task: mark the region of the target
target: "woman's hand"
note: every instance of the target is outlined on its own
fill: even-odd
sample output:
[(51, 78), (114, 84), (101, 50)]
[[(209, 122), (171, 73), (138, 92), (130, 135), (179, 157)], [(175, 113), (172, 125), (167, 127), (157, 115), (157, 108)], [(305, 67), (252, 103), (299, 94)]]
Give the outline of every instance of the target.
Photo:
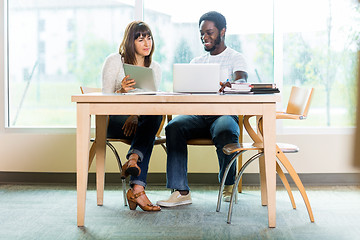
[(124, 132), (124, 135), (128, 137), (129, 136), (136, 133), (136, 131), (138, 123), (138, 116), (136, 115), (132, 115), (128, 117), (124, 124), (122, 128)]
[(120, 92), (123, 93), (127, 93), (129, 91), (134, 89), (134, 87), (133, 87), (136, 83), (134, 79), (129, 79), (130, 75), (128, 75), (124, 77), (121, 83), (121, 87)]

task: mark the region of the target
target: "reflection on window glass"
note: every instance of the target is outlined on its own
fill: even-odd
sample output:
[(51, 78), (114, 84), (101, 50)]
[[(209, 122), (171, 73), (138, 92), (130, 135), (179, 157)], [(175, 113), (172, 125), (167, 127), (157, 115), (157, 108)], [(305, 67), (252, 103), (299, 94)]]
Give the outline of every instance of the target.
[(227, 29), (225, 37), (226, 45), (244, 54), (248, 64), (248, 69), (249, 81), (254, 82), (273, 82), (273, 6), (272, 1), (262, 0), (251, 1), (239, 0), (226, 1), (222, 4), (215, 0), (199, 1), (184, 0), (179, 4), (174, 5), (173, 1), (159, 0), (145, 0), (144, 13), (144, 21), (148, 23), (153, 31), (156, 48), (154, 54), (154, 59), (161, 64), (163, 72), (162, 89), (168, 91), (172, 91), (172, 64), (177, 63), (189, 63), (192, 59), (205, 53), (201, 43), (198, 22), (202, 14), (213, 10), (216, 5), (216, 10), (224, 15), (227, 21)]
[[(295, 0), (289, 1), (283, 0), (279, 6), (281, 6), (283, 29), (283, 84), (284, 99), (288, 99), (291, 86), (294, 85), (315, 88), (314, 96), (307, 121), (300, 124), (303, 126), (354, 126), (356, 103), (356, 52), (359, 46), (357, 42), (360, 36), (359, 31), (359, 3), (354, 0)], [(299, 125), (299, 123), (287, 120), (285, 124)]]
[(26, 126), (74, 126), (76, 122), (75, 115), (76, 111), (75, 106), (71, 101), (71, 95), (80, 93), (80, 86), (101, 87), (101, 81), (100, 76), (101, 68), (106, 56), (117, 51), (126, 25), (134, 19), (134, 0), (112, 1), (108, 0), (98, 1), (87, 1), (83, 0), (71, 1), (48, 0), (44, 1), (31, 1), (9, 0), (9, 7), (9, 126), (21, 127)]

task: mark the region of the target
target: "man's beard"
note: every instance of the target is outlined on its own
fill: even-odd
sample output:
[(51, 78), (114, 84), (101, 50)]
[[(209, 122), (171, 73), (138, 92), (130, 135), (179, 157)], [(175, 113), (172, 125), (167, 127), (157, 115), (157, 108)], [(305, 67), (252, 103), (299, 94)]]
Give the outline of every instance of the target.
[(208, 49), (205, 47), (204, 46), (205, 51), (210, 52), (214, 51), (219, 44), (220, 44), (221, 40), (220, 34), (219, 34), (215, 41), (215, 42), (212, 48)]

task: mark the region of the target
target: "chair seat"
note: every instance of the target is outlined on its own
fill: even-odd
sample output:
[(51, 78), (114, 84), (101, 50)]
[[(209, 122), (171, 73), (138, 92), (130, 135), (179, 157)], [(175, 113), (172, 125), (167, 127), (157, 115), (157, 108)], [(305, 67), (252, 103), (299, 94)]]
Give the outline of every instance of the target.
[(239, 151), (250, 150), (263, 150), (263, 143), (230, 143), (232, 144), (228, 144), (223, 147), (223, 152), (228, 155), (230, 155), (234, 153)]
[(296, 145), (285, 143), (277, 143), (277, 145), (281, 150), (284, 153), (294, 153), (299, 152), (299, 147), (296, 146)]
[(283, 112), (277, 112), (276, 115), (276, 119), (289, 119), (298, 120), (302, 120), (306, 119), (306, 116), (303, 115), (291, 114)]
[[(131, 145), (131, 141), (133, 140), (129, 139), (121, 139), (111, 138), (107, 138), (107, 141), (110, 142), (121, 142), (126, 144)], [(161, 136), (159, 137), (155, 137), (155, 141), (154, 145), (165, 144), (166, 142), (166, 138), (165, 136)], [(91, 138), (90, 141), (93, 142), (95, 141), (95, 138)]]
[[(224, 146), (223, 151), (225, 154), (230, 155), (234, 153), (239, 151), (250, 150), (263, 150), (263, 143), (231, 143), (233, 144), (228, 144)], [(296, 145), (285, 143), (277, 143), (277, 145), (281, 150), (284, 153), (295, 153), (299, 151), (299, 149)]]
[(164, 136), (159, 136), (161, 137), (156, 137), (155, 140), (155, 145), (161, 144), (165, 144), (166, 142), (166, 137)]
[(196, 139), (191, 139), (187, 141), (187, 145), (214, 145), (213, 141), (209, 138), (198, 138)]

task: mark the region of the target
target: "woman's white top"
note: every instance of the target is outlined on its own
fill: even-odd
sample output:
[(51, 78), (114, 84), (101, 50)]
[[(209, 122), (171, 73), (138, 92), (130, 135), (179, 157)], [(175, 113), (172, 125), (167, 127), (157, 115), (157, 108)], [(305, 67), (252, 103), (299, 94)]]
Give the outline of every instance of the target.
[[(122, 56), (118, 53), (113, 53), (107, 57), (104, 63), (102, 70), (102, 93), (114, 93), (116, 91), (121, 89), (121, 82), (125, 76), (125, 72), (124, 72)], [(160, 66), (157, 62), (152, 61), (150, 68), (152, 68), (154, 73), (156, 88), (158, 90), (160, 85), (161, 79), (161, 70)]]

